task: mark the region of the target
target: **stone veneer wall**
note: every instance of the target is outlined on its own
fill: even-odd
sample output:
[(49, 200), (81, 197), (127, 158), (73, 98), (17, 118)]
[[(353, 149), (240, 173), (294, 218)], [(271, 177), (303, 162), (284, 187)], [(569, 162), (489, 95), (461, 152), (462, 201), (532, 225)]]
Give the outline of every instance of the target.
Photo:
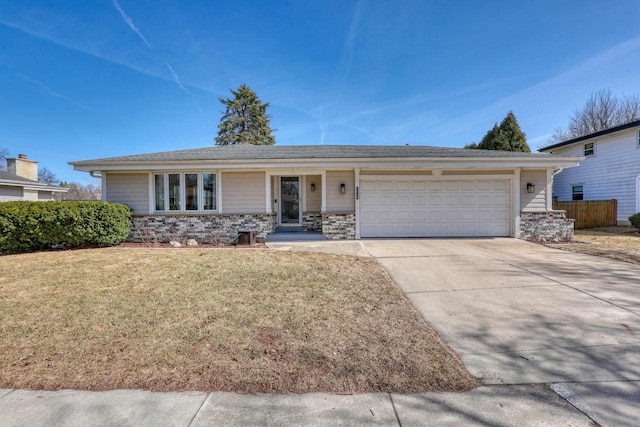
[(196, 215), (156, 215), (134, 216), (130, 235), (127, 240), (133, 242), (167, 242), (174, 240), (181, 242), (190, 239), (194, 239), (200, 243), (222, 243), (226, 244), (233, 243), (240, 231), (256, 231), (256, 241), (264, 242), (267, 234), (275, 232), (277, 219), (275, 214), (218, 214)]
[(349, 239), (355, 239), (355, 212), (346, 212), (342, 213), (322, 213), (322, 231), (323, 235), (332, 240)]
[(302, 226), (305, 231), (322, 232), (322, 214), (319, 212), (304, 212), (302, 220)]
[(520, 238), (526, 240), (532, 241), (553, 242), (567, 242), (573, 240), (574, 232), (574, 224), (575, 220), (566, 218), (566, 211), (549, 211), (545, 212), (521, 212), (520, 227)]

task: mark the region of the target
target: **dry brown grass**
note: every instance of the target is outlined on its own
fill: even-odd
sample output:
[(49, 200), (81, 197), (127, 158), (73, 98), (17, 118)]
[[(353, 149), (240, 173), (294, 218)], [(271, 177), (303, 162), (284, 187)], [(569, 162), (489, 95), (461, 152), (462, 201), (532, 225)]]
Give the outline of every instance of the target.
[(426, 324), (375, 260), (315, 253), (287, 253), (263, 250), (196, 249), (192, 250), (113, 248), (0, 256), (0, 388), (60, 389), (67, 388), (95, 390), (137, 388), (162, 391), (185, 390), (255, 392), (301, 392), (322, 391), (344, 393), (377, 391), (412, 392), (439, 390), (465, 390), (478, 385), (451, 349)]
[(640, 236), (637, 232), (638, 230), (630, 226), (610, 226), (591, 229), (575, 230), (575, 241), (568, 244), (549, 244), (549, 246), (573, 252), (599, 256), (632, 263), (640, 264)]

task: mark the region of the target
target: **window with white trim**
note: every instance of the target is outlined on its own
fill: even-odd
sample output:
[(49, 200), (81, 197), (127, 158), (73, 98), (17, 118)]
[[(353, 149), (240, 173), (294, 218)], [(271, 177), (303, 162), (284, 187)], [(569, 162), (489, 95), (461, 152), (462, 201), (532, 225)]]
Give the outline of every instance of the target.
[(584, 200), (584, 186), (582, 185), (572, 185), (572, 200), (575, 201)]
[(216, 196), (217, 190), (216, 177), (216, 173), (210, 172), (169, 172), (165, 173), (154, 173), (153, 179), (154, 191), (154, 206), (155, 212), (208, 212), (217, 210), (217, 200)]
[(595, 146), (593, 142), (589, 143), (585, 143), (584, 146), (584, 156), (590, 156), (595, 154)]

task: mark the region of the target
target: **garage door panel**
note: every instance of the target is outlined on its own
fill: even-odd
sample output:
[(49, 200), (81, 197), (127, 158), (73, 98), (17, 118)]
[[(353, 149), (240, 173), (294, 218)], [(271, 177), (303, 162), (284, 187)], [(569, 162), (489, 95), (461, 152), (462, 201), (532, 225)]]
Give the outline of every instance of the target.
[(463, 181), (461, 184), (461, 189), (464, 191), (475, 191), (476, 189), (476, 182), (474, 181)]
[(389, 207), (394, 206), (394, 201), (395, 203), (394, 197), (391, 195), (381, 195), (378, 199), (378, 205), (380, 206)]
[(385, 180), (362, 180), (361, 185), (361, 236), (366, 237), (430, 237), (479, 236), (508, 236), (510, 232), (510, 213), (509, 180), (478, 179), (468, 178), (438, 181), (387, 177)]
[(424, 210), (415, 210), (411, 212), (411, 218), (413, 222), (422, 222), (427, 220), (427, 212)]
[(422, 192), (426, 190), (427, 186), (425, 181), (412, 181), (411, 184), (411, 189), (414, 191), (418, 191)]
[(442, 196), (436, 195), (429, 195), (428, 198), (428, 205), (431, 206), (442, 206), (443, 204), (444, 199)]
[(508, 181), (493, 181), (493, 189), (496, 190), (503, 190), (507, 191), (508, 189)]
[(460, 183), (457, 181), (444, 181), (444, 190), (447, 191), (456, 191), (459, 189)]
[(427, 200), (425, 195), (420, 195), (418, 196), (413, 196), (412, 199), (412, 206), (417, 207), (423, 207), (427, 205)]
[(396, 206), (401, 207), (406, 207), (410, 206), (410, 196), (408, 195), (399, 195), (395, 198), (396, 204), (395, 202)]
[(407, 181), (397, 181), (395, 186), (395, 190), (398, 191), (409, 191), (411, 187), (409, 182)]

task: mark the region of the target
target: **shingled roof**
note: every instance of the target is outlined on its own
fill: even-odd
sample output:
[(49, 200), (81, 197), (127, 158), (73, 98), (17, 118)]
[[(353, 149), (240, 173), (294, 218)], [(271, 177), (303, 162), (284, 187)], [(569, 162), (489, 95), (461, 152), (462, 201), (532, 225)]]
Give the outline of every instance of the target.
[(0, 170), (0, 180), (15, 181), (23, 182), (26, 184), (37, 184), (37, 181), (36, 181), (19, 176), (9, 172)]
[(117, 163), (121, 164), (144, 162), (216, 161), (251, 160), (285, 160), (308, 159), (376, 159), (393, 158), (398, 159), (407, 158), (420, 159), (455, 158), (550, 158), (551, 154), (543, 153), (527, 153), (472, 149), (424, 146), (381, 146), (359, 145), (300, 145), (258, 146), (246, 144), (239, 144), (226, 146), (215, 146), (193, 149), (103, 158), (70, 162), (71, 165), (78, 166), (100, 163)]
[(0, 170), (0, 185), (4, 185), (21, 187), (25, 188), (36, 189), (46, 191), (62, 192), (66, 192), (69, 190), (65, 187), (61, 187), (47, 184), (36, 181), (26, 178), (20, 176), (9, 172)]

